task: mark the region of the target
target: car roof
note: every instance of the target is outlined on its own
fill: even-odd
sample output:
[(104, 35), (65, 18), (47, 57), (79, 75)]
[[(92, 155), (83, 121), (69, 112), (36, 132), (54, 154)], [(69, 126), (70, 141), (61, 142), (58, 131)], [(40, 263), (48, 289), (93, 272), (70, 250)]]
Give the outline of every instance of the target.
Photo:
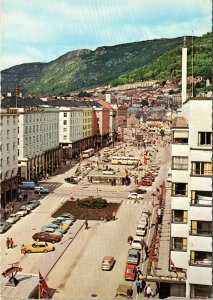
[(130, 253), (136, 254), (139, 252), (137, 251), (139, 250), (135, 249), (131, 248), (133, 249), (129, 249), (128, 254), (132, 254)]
[(111, 256), (107, 256), (103, 257), (103, 260), (108, 260), (115, 259)]
[(141, 241), (142, 239), (142, 238), (137, 236), (133, 236), (133, 241), (136, 240)]

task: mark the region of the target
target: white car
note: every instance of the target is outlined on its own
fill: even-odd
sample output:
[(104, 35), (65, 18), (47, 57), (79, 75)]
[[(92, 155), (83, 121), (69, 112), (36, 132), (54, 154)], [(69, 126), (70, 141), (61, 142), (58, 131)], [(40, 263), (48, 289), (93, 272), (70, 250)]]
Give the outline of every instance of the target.
[(132, 249), (142, 250), (142, 246), (141, 241), (142, 243), (142, 238), (138, 236), (134, 236), (133, 239), (131, 246)]
[(136, 198), (140, 200), (144, 199), (144, 196), (140, 194), (136, 193), (132, 193), (130, 194), (129, 194), (127, 198), (130, 199), (136, 199)]
[(11, 224), (13, 224), (19, 220), (20, 218), (20, 216), (15, 214), (11, 214), (7, 220), (6, 221)]
[(139, 223), (137, 227), (136, 234), (138, 236), (145, 236), (146, 234), (146, 226), (142, 224)]
[(29, 212), (30, 211), (26, 209), (26, 206), (22, 206), (16, 214), (16, 215), (20, 215), (18, 216), (22, 217), (28, 214)]

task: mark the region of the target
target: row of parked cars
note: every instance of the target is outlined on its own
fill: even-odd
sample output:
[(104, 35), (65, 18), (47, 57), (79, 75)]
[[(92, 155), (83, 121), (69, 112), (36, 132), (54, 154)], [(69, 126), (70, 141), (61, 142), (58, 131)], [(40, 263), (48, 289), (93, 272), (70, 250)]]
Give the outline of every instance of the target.
[(27, 205), (22, 205), (18, 212), (10, 214), (6, 222), (1, 222), (0, 225), (0, 233), (4, 233), (6, 231), (14, 224), (29, 213), (40, 204), (40, 201), (35, 199), (34, 199), (27, 201)]
[(136, 278), (136, 274), (137, 268), (135, 267), (139, 264), (140, 260), (140, 252), (143, 248), (143, 240), (145, 235), (146, 235), (148, 220), (148, 213), (150, 213), (146, 210), (143, 210), (138, 223), (136, 231), (136, 235), (132, 237), (131, 246), (131, 247), (128, 252), (126, 263), (125, 276), (125, 280), (130, 280), (134, 281)]
[(152, 186), (153, 181), (155, 181), (155, 177), (158, 175), (159, 171), (160, 168), (157, 166), (151, 166), (151, 168), (150, 166), (146, 172), (145, 171), (144, 177), (139, 181), (139, 185), (140, 184), (144, 186)]
[(32, 237), (35, 242), (31, 244), (26, 244), (28, 245), (23, 244), (21, 247), (21, 253), (25, 254), (26, 253), (30, 254), (31, 253), (45, 253), (56, 250), (54, 244), (60, 242), (64, 234), (69, 230), (70, 226), (72, 226), (76, 219), (75, 218), (72, 214), (68, 213), (65, 213), (60, 216), (53, 219), (52, 223), (45, 225), (41, 226), (41, 231), (34, 234)]

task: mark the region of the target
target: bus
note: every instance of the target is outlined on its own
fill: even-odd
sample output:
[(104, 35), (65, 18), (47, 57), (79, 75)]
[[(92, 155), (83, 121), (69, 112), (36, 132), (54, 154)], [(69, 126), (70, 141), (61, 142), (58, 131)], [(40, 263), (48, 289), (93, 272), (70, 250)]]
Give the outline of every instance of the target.
[(140, 158), (138, 157), (132, 157), (128, 156), (130, 157), (118, 156), (113, 156), (111, 159), (111, 163), (117, 165), (138, 165), (138, 164), (140, 160)]
[(88, 149), (82, 152), (82, 158), (88, 158), (94, 155), (95, 151), (92, 147), (91, 149)]

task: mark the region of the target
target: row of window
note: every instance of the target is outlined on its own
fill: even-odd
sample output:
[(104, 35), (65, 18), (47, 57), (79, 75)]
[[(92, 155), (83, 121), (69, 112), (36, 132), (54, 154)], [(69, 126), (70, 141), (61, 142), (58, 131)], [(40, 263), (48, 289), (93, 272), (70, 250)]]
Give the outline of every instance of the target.
[[(54, 140), (58, 141), (58, 134), (54, 132), (55, 133), (43, 133), (43, 135), (30, 136), (29, 138), (25, 138), (24, 143), (25, 141), (25, 145), (29, 145), (40, 142), (47, 141), (54, 141)], [(20, 145), (20, 140), (18, 137), (18, 145)]]
[[(210, 162), (191, 162), (191, 175), (198, 175), (211, 176), (212, 174), (212, 163)], [(188, 170), (188, 157), (178, 156), (173, 156), (172, 159), (172, 169), (175, 170)]]
[[(12, 116), (12, 119), (11, 116), (7, 116), (6, 120), (7, 124), (7, 125), (11, 125), (10, 124), (12, 120), (12, 124), (16, 124), (16, 122), (17, 116)], [(5, 117), (1, 116), (1, 123), (3, 123), (4, 118)]]
[[(212, 144), (212, 132), (198, 132), (198, 136), (197, 141), (198, 146), (211, 146)], [(174, 131), (173, 133), (172, 142), (176, 144), (188, 144), (188, 132), (186, 131)]]
[(53, 113), (55, 114), (49, 113), (45, 114), (41, 113), (42, 114), (28, 114), (24, 115), (24, 120), (26, 123), (37, 122), (50, 121), (58, 123), (58, 113)]
[[(188, 183), (179, 183), (173, 182), (172, 185), (172, 196), (188, 196)], [(195, 204), (196, 200), (200, 200), (201, 198), (210, 197), (211, 197), (211, 192), (207, 191), (191, 191), (191, 195), (192, 205)], [(207, 195), (209, 196), (204, 196)], [(206, 200), (208, 200), (207, 198)]]
[[(42, 125), (42, 124), (39, 125), (25, 126), (25, 134), (32, 133), (38, 132), (36, 133), (38, 133), (42, 131), (53, 131), (58, 130), (58, 124), (54, 123), (51, 123), (47, 124)], [(19, 127), (18, 130), (19, 132)]]
[[(9, 157), (9, 155), (6, 159), (6, 162), (9, 167), (10, 163), (13, 163), (17, 161), (15, 160), (19, 160), (18, 159), (16, 155), (11, 156), (13, 157)], [(3, 165), (3, 159), (0, 159), (0, 167), (4, 166)]]

